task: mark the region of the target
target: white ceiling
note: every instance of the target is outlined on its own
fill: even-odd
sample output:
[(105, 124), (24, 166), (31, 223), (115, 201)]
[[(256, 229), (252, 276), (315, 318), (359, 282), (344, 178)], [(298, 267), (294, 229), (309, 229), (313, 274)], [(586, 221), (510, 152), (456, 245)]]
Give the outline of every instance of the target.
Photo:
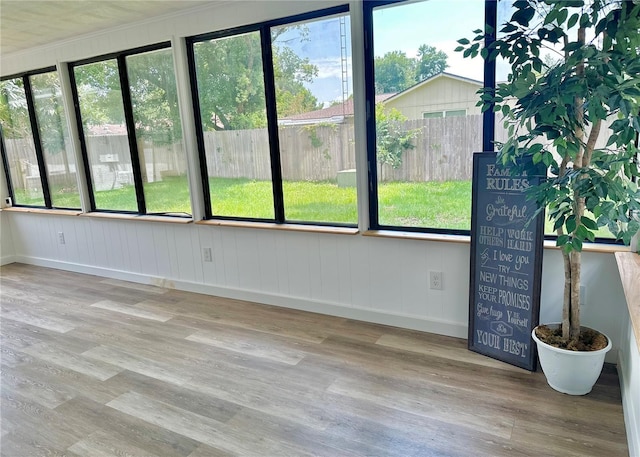
[(136, 22), (213, 3), (223, 3), (218, 0), (209, 1), (195, 0), (88, 0), (0, 0), (0, 55), (6, 54), (79, 36), (120, 25)]

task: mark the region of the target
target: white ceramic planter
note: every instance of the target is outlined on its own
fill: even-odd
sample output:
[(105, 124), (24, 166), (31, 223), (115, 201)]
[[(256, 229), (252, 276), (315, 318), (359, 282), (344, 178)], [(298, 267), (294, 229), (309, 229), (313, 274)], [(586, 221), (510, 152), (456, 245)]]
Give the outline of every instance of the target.
[[(534, 328), (532, 332), (532, 338), (536, 342), (540, 364), (545, 375), (548, 383), (554, 389), (565, 394), (576, 395), (585, 395), (591, 391), (601, 372), (606, 354), (612, 347), (611, 340), (607, 336), (608, 344), (606, 348), (596, 351), (572, 351), (558, 348), (548, 345), (537, 338)], [(561, 324), (547, 324), (552, 328)]]

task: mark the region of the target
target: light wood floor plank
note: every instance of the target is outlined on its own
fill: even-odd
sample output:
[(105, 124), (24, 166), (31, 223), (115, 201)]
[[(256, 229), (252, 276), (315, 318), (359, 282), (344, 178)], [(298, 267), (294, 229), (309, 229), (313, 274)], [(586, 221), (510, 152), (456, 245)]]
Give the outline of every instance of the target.
[(87, 457), (111, 457), (115, 456), (122, 457), (155, 457), (153, 453), (148, 452), (143, 449), (121, 441), (115, 441), (112, 436), (102, 431), (97, 431), (78, 441), (68, 448), (68, 450), (80, 456)]
[(265, 436), (257, 437), (249, 428), (227, 427), (216, 421), (133, 392), (129, 392), (109, 402), (107, 406), (113, 408), (142, 420), (191, 438), (214, 448), (243, 455), (249, 454), (261, 448), (265, 455), (311, 455), (304, 452), (300, 449), (293, 449), (285, 442), (276, 442)]
[(41, 343), (24, 348), (23, 352), (32, 356), (63, 367), (95, 378), (104, 381), (123, 370), (119, 367), (104, 361), (95, 361), (74, 353), (46, 343)]
[(147, 311), (142, 309), (117, 303), (110, 300), (102, 300), (91, 305), (91, 307), (104, 309), (125, 314), (132, 316), (162, 322), (166, 322), (174, 316), (168, 313), (154, 312)]
[(62, 456), (255, 457), (305, 456), (338, 457), (408, 457), (453, 456), (458, 457), (621, 456), (628, 455), (618, 378), (614, 367), (607, 365), (591, 394), (579, 398), (560, 394), (549, 388), (541, 372), (531, 373), (468, 351), (465, 340), (304, 312), (20, 264), (0, 267), (0, 457)]
[(96, 360), (125, 369), (136, 372), (168, 382), (179, 385), (184, 383), (189, 379), (189, 375), (184, 373), (178, 373), (169, 366), (155, 362), (144, 357), (136, 356), (121, 350), (106, 346), (100, 346), (83, 353), (82, 355), (87, 358)]
[(200, 331), (186, 337), (187, 340), (236, 352), (249, 355), (253, 357), (263, 358), (277, 362), (291, 365), (295, 365), (305, 357), (305, 352), (292, 350), (284, 347), (278, 348), (275, 342), (256, 341), (256, 338), (247, 339), (243, 339), (241, 335), (228, 335), (206, 331)]
[(4, 308), (3, 311), (3, 319), (8, 319), (46, 329), (61, 333), (65, 333), (74, 329), (75, 325), (67, 320), (39, 315), (24, 308), (20, 310), (12, 310)]
[(85, 397), (79, 396), (57, 407), (55, 411), (63, 416), (77, 418), (94, 427), (96, 431), (100, 430), (110, 437), (112, 442), (123, 446), (140, 448), (158, 457), (186, 457), (198, 447), (200, 443), (187, 437), (121, 412)]

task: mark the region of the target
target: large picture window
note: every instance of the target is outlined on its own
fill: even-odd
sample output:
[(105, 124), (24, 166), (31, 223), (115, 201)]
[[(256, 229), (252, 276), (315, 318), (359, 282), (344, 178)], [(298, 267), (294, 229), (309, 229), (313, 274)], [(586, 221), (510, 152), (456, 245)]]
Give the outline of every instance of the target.
[(355, 181), (355, 148), (353, 140), (353, 118), (350, 29), (346, 6), (238, 29), (188, 38), (188, 46), (195, 113), (206, 205), (207, 218), (227, 218), (266, 221), (354, 226), (357, 221)]
[(43, 70), (5, 79), (0, 82), (0, 121), (2, 125), (3, 145), (3, 159), (8, 170), (10, 191), (14, 205), (69, 209), (79, 209), (81, 205), (77, 185), (77, 171), (73, 153), (69, 144), (59, 78), (57, 72), (52, 69)]
[(71, 64), (73, 86), (82, 138), (83, 155), (89, 183), (92, 210), (127, 212), (143, 214), (189, 215), (191, 211), (188, 186), (186, 158), (182, 145), (182, 134), (172, 53), (167, 43), (149, 48), (120, 53), (109, 57)]
[[(454, 49), (458, 46), (457, 39), (484, 27), (484, 2), (480, 0), (430, 0), (421, 2), (391, 3), (365, 2), (366, 33), (372, 38), (366, 52), (368, 101), (376, 107), (368, 124), (369, 151), (370, 207), (371, 228), (433, 231), (449, 233), (468, 233), (470, 225), (472, 153), (482, 150), (482, 114), (476, 103), (478, 99), (477, 91), (483, 86), (483, 61), (464, 59)], [(453, 16), (456, 21), (442, 20)]]

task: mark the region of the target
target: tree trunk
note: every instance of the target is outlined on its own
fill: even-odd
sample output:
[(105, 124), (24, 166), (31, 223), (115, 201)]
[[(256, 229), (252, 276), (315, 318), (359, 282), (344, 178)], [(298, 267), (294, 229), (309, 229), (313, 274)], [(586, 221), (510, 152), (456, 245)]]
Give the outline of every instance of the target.
[(581, 252), (577, 251), (571, 252), (571, 295), (570, 324), (570, 340), (577, 340), (580, 333), (580, 285), (581, 263)]
[(563, 304), (562, 327), (562, 337), (567, 340), (570, 338), (571, 312), (571, 258), (570, 254), (563, 251), (564, 269), (564, 283)]

